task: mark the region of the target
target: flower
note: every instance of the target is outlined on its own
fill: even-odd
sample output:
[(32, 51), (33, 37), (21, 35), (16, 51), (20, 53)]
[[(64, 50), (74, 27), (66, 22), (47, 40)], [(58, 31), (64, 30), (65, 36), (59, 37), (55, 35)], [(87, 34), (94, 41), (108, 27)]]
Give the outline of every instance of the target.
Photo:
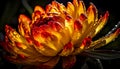
[(95, 41), (92, 41), (92, 38), (97, 35), (96, 34), (100, 32), (100, 31), (104, 26), (107, 22), (109, 14), (108, 10), (103, 16), (101, 14), (100, 18), (99, 18), (97, 9), (93, 3), (92, 2), (86, 11), (86, 9), (84, 4), (83, 1), (73, 0), (73, 2), (68, 2), (66, 7), (62, 4), (61, 4), (56, 1), (52, 1), (52, 3), (47, 5), (45, 11), (42, 7), (38, 6), (35, 6), (34, 12), (32, 13), (32, 17), (31, 19), (26, 16), (27, 15), (21, 14), (19, 17), (18, 22), (19, 20), (18, 28), (18, 32), (14, 29), (8, 25), (5, 26), (5, 30), (6, 34), (5, 37), (5, 41), (3, 44), (4, 49), (10, 54), (8, 56), (7, 54), (7, 59), (15, 63), (30, 65), (36, 65), (40, 67), (43, 67), (52, 68), (57, 64), (61, 57), (63, 61), (63, 68), (68, 68), (71, 66), (73, 66), (76, 60), (76, 55), (81, 54), (85, 50), (93, 50), (97, 48), (101, 47), (107, 44), (113, 40), (118, 36), (120, 32), (120, 28), (115, 31), (115, 32), (101, 38)]

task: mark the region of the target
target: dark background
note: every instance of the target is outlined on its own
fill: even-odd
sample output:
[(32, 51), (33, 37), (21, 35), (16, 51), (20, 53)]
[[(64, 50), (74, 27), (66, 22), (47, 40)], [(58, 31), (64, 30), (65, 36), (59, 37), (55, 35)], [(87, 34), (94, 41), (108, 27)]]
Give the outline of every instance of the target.
[[(18, 18), (18, 16), (22, 13), (26, 15), (30, 16), (30, 15), (21, 2), (21, 0), (0, 0), (0, 33), (2, 33), (4, 36), (4, 28), (5, 24), (8, 24), (15, 28), (17, 28)], [(110, 14), (108, 22), (103, 29), (94, 39), (97, 39), (103, 36), (114, 27), (114, 25), (118, 23), (119, 20), (120, 22), (120, 4), (119, 0), (83, 0), (86, 6), (86, 8), (88, 7), (90, 2), (95, 3), (93, 4), (97, 7), (99, 14), (103, 14), (107, 11), (109, 11), (109, 15)], [(102, 60), (102, 61), (104, 68), (105, 69), (120, 69), (120, 59), (115, 59), (113, 60)], [(0, 69), (6, 69), (8, 68), (13, 69), (17, 69), (17, 66), (8, 62), (9, 61), (3, 60), (5, 59), (1, 57), (3, 52), (2, 47), (0, 47)], [(35, 5), (41, 5), (42, 7), (46, 7), (44, 6), (52, 1), (53, 0), (28, 0), (29, 5), (30, 5), (33, 9)], [(106, 49), (111, 49), (120, 50), (120, 38), (119, 36), (116, 40), (109, 44), (104, 47)], [(73, 1), (71, 0), (56, 0), (66, 5), (68, 1)], [(0, 39), (3, 40), (3, 38), (0, 34)], [(79, 61), (78, 64), (75, 64), (79, 66)]]

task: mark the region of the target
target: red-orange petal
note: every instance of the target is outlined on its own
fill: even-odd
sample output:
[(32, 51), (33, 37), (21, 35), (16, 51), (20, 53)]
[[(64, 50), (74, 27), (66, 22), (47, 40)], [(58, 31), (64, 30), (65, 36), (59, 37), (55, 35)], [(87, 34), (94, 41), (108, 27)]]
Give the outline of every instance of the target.
[(16, 30), (11, 27), (7, 25), (5, 27), (5, 31), (7, 36), (11, 41), (12, 42), (16, 41), (19, 42), (25, 42), (25, 40)]
[(30, 33), (30, 26), (31, 20), (26, 16), (22, 14), (19, 16), (19, 22), (18, 29), (21, 35), (27, 37), (29, 37)]
[(76, 20), (74, 23), (74, 30), (79, 31), (82, 29), (82, 23), (81, 25), (80, 21)]
[(73, 0), (73, 4), (76, 8), (78, 5), (78, 0)]
[(64, 47), (65, 50), (70, 49), (72, 49), (73, 45), (71, 42), (68, 42)]
[(16, 47), (23, 49), (26, 49), (28, 47), (22, 43), (18, 42), (15, 42)]
[(62, 29), (62, 27), (60, 23), (55, 21), (50, 21), (49, 23), (48, 21), (48, 25), (50, 25), (50, 28), (51, 26), (54, 31), (58, 31)]
[(81, 21), (82, 22), (84, 22), (87, 18), (87, 16), (83, 14), (81, 14), (79, 18)]
[(40, 6), (35, 6), (34, 11), (34, 12), (38, 11), (42, 13), (45, 13), (45, 10)]
[(73, 51), (74, 50), (73, 45), (71, 42), (69, 42), (65, 45), (64, 46), (64, 47), (61, 53), (59, 54), (62, 56), (66, 56), (70, 55)]
[(99, 25), (97, 27), (95, 31), (95, 35), (94, 33), (95, 36), (104, 26), (107, 22), (109, 14), (109, 12), (107, 10), (103, 17), (99, 17), (101, 18), (98, 20)]
[(87, 49), (88, 45), (89, 47), (92, 41), (92, 38), (91, 37), (87, 37), (85, 38), (84, 38), (80, 47), (82, 49), (84, 49), (86, 47)]

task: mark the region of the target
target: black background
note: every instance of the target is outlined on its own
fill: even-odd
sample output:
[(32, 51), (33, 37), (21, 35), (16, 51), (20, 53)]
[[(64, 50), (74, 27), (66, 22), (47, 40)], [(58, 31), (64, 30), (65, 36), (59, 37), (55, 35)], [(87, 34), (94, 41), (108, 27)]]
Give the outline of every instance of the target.
[[(16, 25), (17, 21), (17, 17), (19, 16), (19, 14), (23, 13), (27, 15), (29, 15), (28, 13), (23, 6), (21, 2), (21, 0), (0, 0), (0, 25), (1, 25), (0, 28), (0, 32), (3, 32), (4, 34), (4, 26), (5, 24), (9, 24), (13, 26), (18, 26)], [(115, 23), (116, 25), (119, 20), (120, 22), (120, 4), (119, 0), (82, 0), (84, 1), (86, 6), (88, 7), (90, 2), (94, 3), (94, 4), (97, 8), (99, 12), (99, 14), (103, 14), (107, 11), (109, 11), (110, 16), (109, 17), (108, 24), (107, 22), (106, 28), (109, 28), (104, 30), (103, 31), (100, 35), (99, 34), (97, 38), (96, 36), (96, 39), (106, 34), (106, 32), (107, 32), (114, 27)], [(115, 59), (113, 60), (102, 60), (102, 61), (104, 68), (105, 69), (120, 69), (120, 59)], [(12, 64), (7, 61), (6, 61), (2, 58), (0, 58), (0, 69), (8, 69), (8, 68), (12, 69), (16, 69), (17, 67), (13, 64)], [(7, 18), (7, 14), (11, 14), (9, 13), (6, 14), (6, 19), (5, 19), (2, 21), (1, 19), (4, 17), (5, 10), (9, 2), (11, 6), (12, 4), (13, 6), (11, 8), (10, 12), (15, 9), (13, 9), (14, 4), (17, 3), (17, 5), (15, 5), (17, 9), (17, 10), (13, 12), (15, 13), (13, 15), (9, 15)], [(32, 7), (33, 7), (38, 4), (43, 6), (44, 8), (45, 6), (45, 4), (47, 4), (53, 0), (38, 0), (40, 1), (36, 0), (37, 1), (33, 0), (28, 0), (28, 1), (31, 6)], [(112, 46), (110, 45), (117, 46), (116, 49), (119, 50), (120, 50), (120, 43), (119, 43), (118, 42), (120, 42), (120, 40), (118, 38), (116, 42), (114, 42), (113, 44), (109, 44), (108, 46)], [(62, 3), (66, 4), (66, 2), (71, 1), (73, 0), (56, 0)], [(0, 51), (0, 56), (2, 56), (1, 53)], [(78, 64), (75, 64), (79, 66), (79, 61)], [(117, 45), (115, 44), (117, 41), (118, 45), (117, 43)], [(0, 47), (1, 49), (3, 48), (1, 47)], [(76, 66), (75, 68), (77, 69)], [(38, 3), (39, 2), (41, 3)]]

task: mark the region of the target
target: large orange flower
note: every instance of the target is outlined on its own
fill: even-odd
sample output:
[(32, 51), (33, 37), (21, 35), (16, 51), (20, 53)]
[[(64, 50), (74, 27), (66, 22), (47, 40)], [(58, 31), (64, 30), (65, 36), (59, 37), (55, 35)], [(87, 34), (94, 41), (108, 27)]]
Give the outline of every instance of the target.
[[(7, 58), (11, 61), (15, 63), (25, 64), (30, 65), (37, 65), (42, 66), (40, 67), (46, 66), (49, 68), (53, 68), (58, 62), (61, 57), (63, 60), (63, 68), (66, 68), (66, 66), (69, 66), (74, 64), (76, 59), (75, 56), (82, 53), (85, 50), (89, 50), (98, 48), (107, 44), (117, 37), (120, 31), (120, 29), (119, 29), (113, 33), (110, 34), (95, 41), (92, 41), (92, 39), (103, 27), (106, 23), (108, 19), (109, 14), (108, 11), (102, 16), (102, 14), (99, 19), (98, 12), (98, 11), (93, 3), (92, 2), (86, 11), (86, 9), (84, 4), (83, 1), (73, 0), (73, 2), (68, 2), (67, 7), (66, 7), (62, 4), (59, 3), (55, 1), (52, 1), (52, 3), (48, 5), (47, 6), (45, 10), (39, 6), (35, 6), (34, 12), (32, 13), (32, 17), (31, 19), (26, 16), (23, 14), (20, 15), (19, 18), (18, 32), (14, 29), (11, 27), (7, 25), (5, 27), (6, 36), (5, 37), (5, 43), (3, 46), (9, 54)], [(71, 63), (67, 64), (68, 60)]]

